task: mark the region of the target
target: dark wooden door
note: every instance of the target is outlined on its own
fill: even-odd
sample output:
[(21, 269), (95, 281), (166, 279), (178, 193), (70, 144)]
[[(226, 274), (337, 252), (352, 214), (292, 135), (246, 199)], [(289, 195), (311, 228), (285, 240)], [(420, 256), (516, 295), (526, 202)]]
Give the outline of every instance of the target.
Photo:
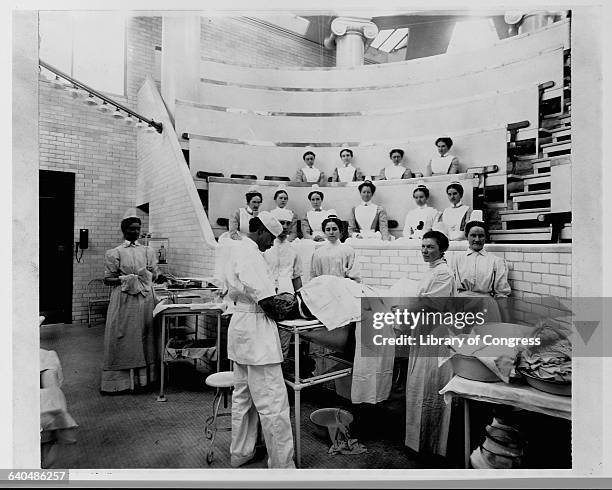
[(40, 314), (46, 317), (45, 323), (72, 323), (72, 296), (74, 237), (74, 205), (75, 177), (74, 173), (41, 170), (39, 184), (39, 303)]

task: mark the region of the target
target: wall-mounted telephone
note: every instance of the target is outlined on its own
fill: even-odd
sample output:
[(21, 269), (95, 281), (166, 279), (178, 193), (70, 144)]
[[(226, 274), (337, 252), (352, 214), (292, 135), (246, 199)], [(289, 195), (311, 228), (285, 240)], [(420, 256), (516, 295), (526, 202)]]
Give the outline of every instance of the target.
[[(79, 229), (79, 241), (75, 243), (75, 258), (79, 264), (83, 254), (83, 250), (88, 249), (88, 239), (89, 229)], [(79, 248), (81, 249), (81, 255), (78, 254)]]

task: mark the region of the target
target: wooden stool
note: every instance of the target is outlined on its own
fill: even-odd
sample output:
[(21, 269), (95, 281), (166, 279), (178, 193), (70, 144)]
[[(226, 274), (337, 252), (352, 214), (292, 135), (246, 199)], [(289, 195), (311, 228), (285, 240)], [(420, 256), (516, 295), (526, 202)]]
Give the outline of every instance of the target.
[(234, 385), (233, 371), (222, 371), (217, 373), (212, 374), (206, 378), (205, 383), (211, 387), (216, 388), (216, 393), (213, 402), (213, 414), (207, 418), (205, 428), (205, 437), (210, 440), (210, 446), (206, 458), (208, 465), (212, 464), (214, 457), (214, 442), (217, 431), (231, 431), (231, 423), (229, 427), (217, 427), (217, 417), (231, 416), (231, 411), (222, 413), (219, 413), (219, 407), (223, 396), (224, 408), (228, 408), (228, 397)]

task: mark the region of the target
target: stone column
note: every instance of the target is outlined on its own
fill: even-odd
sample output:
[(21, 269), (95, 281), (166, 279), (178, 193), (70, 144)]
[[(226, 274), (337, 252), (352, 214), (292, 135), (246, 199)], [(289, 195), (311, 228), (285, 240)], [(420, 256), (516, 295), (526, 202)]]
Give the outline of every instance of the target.
[(176, 98), (196, 102), (199, 98), (200, 74), (200, 48), (201, 16), (196, 14), (187, 15), (172, 15), (163, 17), (162, 32), (161, 92), (164, 101), (173, 119)]
[(336, 47), (336, 66), (344, 68), (364, 65), (365, 43), (369, 40), (373, 40), (378, 34), (378, 29), (376, 25), (367, 18), (347, 17), (336, 17), (331, 24), (331, 35), (325, 39), (325, 46), (329, 49), (333, 49), (334, 43)]

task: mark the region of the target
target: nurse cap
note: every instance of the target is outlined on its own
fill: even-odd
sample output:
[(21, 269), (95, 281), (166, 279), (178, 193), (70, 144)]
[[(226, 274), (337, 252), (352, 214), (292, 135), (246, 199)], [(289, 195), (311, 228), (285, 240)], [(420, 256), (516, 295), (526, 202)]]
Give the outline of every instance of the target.
[(283, 231), (283, 227), (276, 217), (267, 211), (263, 211), (258, 214), (257, 218), (259, 218), (265, 227), (277, 238)]
[(122, 220), (124, 220), (130, 218), (139, 218), (140, 220), (140, 216), (139, 216), (136, 208), (134, 207), (127, 209), (122, 218)]
[(470, 217), (468, 221), (468, 223), (473, 222), (484, 222), (483, 214), (483, 210), (473, 210), (470, 215)]
[(255, 185), (252, 185), (247, 189), (246, 194), (251, 193), (258, 193), (259, 191), (259, 190), (258, 186), (254, 184)]
[(324, 199), (324, 195), (319, 185), (315, 183), (316, 184), (312, 184), (311, 189), (311, 190), (308, 194), (308, 198), (310, 201), (311, 196), (315, 193), (319, 194), (322, 199)]

